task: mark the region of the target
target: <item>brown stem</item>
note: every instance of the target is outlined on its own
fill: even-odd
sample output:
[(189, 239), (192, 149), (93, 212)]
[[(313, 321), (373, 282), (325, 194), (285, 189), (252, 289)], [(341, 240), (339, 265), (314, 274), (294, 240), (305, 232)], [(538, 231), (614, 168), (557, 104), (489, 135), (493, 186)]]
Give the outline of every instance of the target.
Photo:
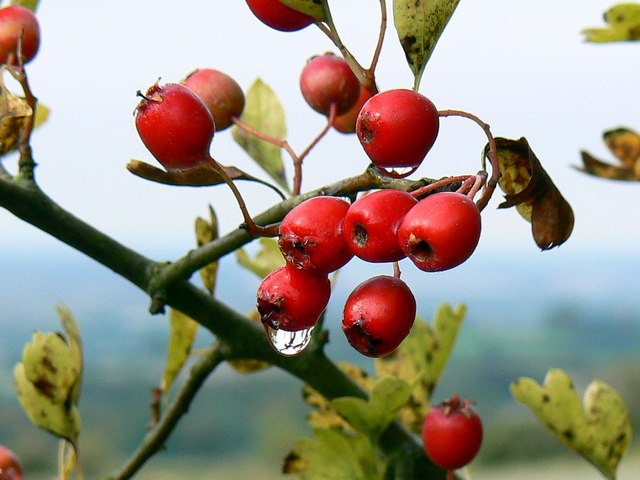
[(458, 116), (469, 119), (473, 121), (482, 128), (488, 140), (489, 147), (488, 156), (490, 160), (492, 169), (491, 176), (486, 183), (480, 199), (476, 203), (479, 209), (482, 210), (485, 208), (494, 192), (501, 175), (498, 158), (497, 147), (489, 125), (473, 114), (464, 111), (448, 109), (437, 112), (440, 117)]
[(294, 178), (292, 195), (299, 195), (301, 191), (302, 175), (302, 164), (305, 158), (310, 152), (328, 132), (334, 124), (337, 113), (337, 104), (332, 103), (330, 107), (330, 112), (327, 118), (327, 123), (321, 131), (311, 142), (301, 154), (294, 161)]
[(423, 197), (432, 192), (444, 186), (467, 181), (471, 176), (469, 175), (462, 175), (458, 176), (447, 177), (424, 186), (410, 192), (414, 197), (419, 198)]
[(219, 163), (210, 156), (207, 157), (208, 164), (215, 172), (221, 176), (224, 181), (230, 188), (238, 204), (243, 216), (244, 222), (244, 226), (251, 237), (259, 237), (257, 236), (268, 237), (273, 236), (277, 234), (277, 229), (275, 229), (271, 226), (264, 227), (256, 224), (249, 214), (246, 204), (239, 190), (233, 181)]
[(27, 118), (20, 135), (18, 148), (19, 148), (20, 155), (18, 164), (20, 176), (26, 179), (34, 180), (34, 170), (36, 165), (32, 157), (30, 145), (30, 138), (35, 125), (35, 118), (37, 106), (37, 98), (32, 92), (24, 66), (22, 62), (23, 58), (22, 55), (18, 55), (19, 63), (18, 67), (9, 67), (8, 69), (12, 75), (20, 85), (23, 91), (25, 101), (30, 108), (32, 113)]
[(273, 137), (262, 132), (249, 125), (245, 122), (239, 118), (233, 117), (233, 122), (237, 127), (245, 131), (251, 135), (259, 139), (277, 146), (282, 149), (286, 151), (295, 163), (298, 157), (296, 153), (287, 141)]

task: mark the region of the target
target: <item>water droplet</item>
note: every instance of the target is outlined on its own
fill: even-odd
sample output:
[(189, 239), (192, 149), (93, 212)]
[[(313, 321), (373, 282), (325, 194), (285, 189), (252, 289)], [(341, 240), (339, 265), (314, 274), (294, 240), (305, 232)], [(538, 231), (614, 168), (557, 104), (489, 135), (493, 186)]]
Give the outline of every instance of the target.
[(410, 175), (417, 170), (417, 166), (415, 167), (393, 167), (389, 169), (378, 167), (384, 174), (392, 178), (398, 178), (396, 179), (404, 178)]
[(275, 350), (282, 355), (287, 356), (292, 356), (300, 354), (309, 344), (311, 340), (314, 327), (296, 331), (288, 331), (281, 329), (275, 329), (267, 325), (266, 329), (268, 339)]

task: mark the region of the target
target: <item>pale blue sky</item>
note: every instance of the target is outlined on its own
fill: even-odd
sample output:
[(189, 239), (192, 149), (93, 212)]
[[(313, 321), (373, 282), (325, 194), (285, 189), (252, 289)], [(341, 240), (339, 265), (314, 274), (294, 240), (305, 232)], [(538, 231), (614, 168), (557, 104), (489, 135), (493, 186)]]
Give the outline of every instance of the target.
[[(258, 75), (276, 90), (286, 110), (291, 145), (300, 151), (323, 125), (323, 118), (305, 105), (298, 89), (298, 75), (308, 56), (335, 49), (315, 27), (296, 33), (279, 33), (259, 24), (242, 1), (201, 0), (188, 2), (43, 0), (39, 13), (43, 36), (41, 52), (28, 69), (35, 94), (53, 110), (49, 122), (33, 136), (39, 183), (45, 191), (74, 213), (143, 253), (179, 256), (192, 245), (193, 218), (207, 214), (208, 203), (216, 206), (224, 232), (234, 228), (242, 220), (227, 188), (187, 189), (148, 183), (130, 174), (124, 167), (131, 157), (154, 163), (137, 136), (133, 120), (137, 89), (145, 89), (159, 77), (165, 82), (178, 81), (196, 67), (213, 67), (229, 73), (246, 89)], [(473, 112), (491, 124), (494, 135), (515, 138), (526, 136), (548, 172), (575, 209), (576, 224), (573, 236), (554, 256), (564, 251), (638, 248), (640, 217), (636, 214), (640, 185), (597, 180), (573, 170), (582, 147), (599, 157), (611, 158), (600, 140), (602, 131), (622, 125), (640, 129), (636, 61), (640, 44), (593, 45), (582, 42), (581, 28), (602, 25), (602, 14), (613, 0), (577, 0), (529, 2), (508, 0), (462, 1), (425, 72), (421, 89), (440, 109), (455, 108)], [(485, 140), (480, 129), (462, 119), (443, 119), (438, 142), (417, 174), (432, 177), (476, 172)], [(304, 187), (313, 188), (359, 172), (368, 164), (356, 137), (332, 133), (307, 160)], [(332, 2), (347, 45), (367, 64), (375, 40), (378, 10), (375, 0)], [(514, 210), (495, 211), (502, 198), (498, 193), (485, 213), (481, 248), (505, 247), (539, 256), (527, 225)], [(32, 248), (60, 250), (58, 243), (0, 209), (0, 247), (7, 252)], [(377, 75), (381, 89), (411, 87), (412, 79), (391, 24)], [(211, 152), (222, 163), (235, 165), (256, 175), (263, 175), (234, 143), (227, 130), (215, 137)], [(276, 198), (267, 189), (242, 183), (251, 212), (257, 213)], [(3, 160), (8, 170), (15, 170), (15, 157)]]

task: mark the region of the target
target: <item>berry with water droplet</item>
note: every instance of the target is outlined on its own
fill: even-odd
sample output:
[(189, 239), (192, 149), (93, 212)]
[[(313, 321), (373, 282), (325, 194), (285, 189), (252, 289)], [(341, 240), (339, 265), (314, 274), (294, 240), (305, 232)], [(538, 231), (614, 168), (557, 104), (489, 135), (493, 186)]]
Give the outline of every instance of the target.
[[(417, 169), (435, 142), (439, 131), (439, 118), (437, 109), (428, 98), (415, 91), (403, 89), (396, 89), (382, 92), (370, 98), (361, 108), (356, 124), (356, 132), (362, 146), (373, 164), (386, 174), (396, 177), (407, 176)], [(398, 173), (394, 169), (408, 169), (407, 173)]]
[(320, 274), (299, 269), (292, 265), (286, 265), (273, 271), (262, 280), (257, 292), (257, 309), (261, 316), (262, 323), (271, 328), (292, 331), (307, 329), (314, 326), (327, 305), (329, 300), (331, 291), (330, 282), (326, 274)]

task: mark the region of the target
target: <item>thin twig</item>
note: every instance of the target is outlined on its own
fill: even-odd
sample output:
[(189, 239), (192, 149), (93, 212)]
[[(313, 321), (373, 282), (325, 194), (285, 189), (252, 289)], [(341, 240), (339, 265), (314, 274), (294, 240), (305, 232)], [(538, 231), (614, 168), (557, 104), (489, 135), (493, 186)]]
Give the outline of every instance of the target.
[(497, 147), (493, 136), (490, 129), (490, 125), (483, 121), (475, 115), (465, 111), (448, 109), (437, 112), (440, 117), (458, 116), (469, 119), (473, 121), (482, 128), (488, 140), (489, 150), (487, 154), (491, 163), (491, 176), (486, 183), (480, 198), (476, 203), (479, 209), (482, 210), (486, 207), (498, 184), (501, 174), (498, 159)]
[(125, 480), (133, 477), (146, 462), (150, 458), (162, 448), (179, 421), (186, 413), (199, 390), (212, 371), (226, 359), (220, 343), (216, 342), (206, 350), (192, 367), (188, 377), (166, 412), (149, 432), (138, 448), (128, 460), (119, 472), (109, 478), (116, 480)]

